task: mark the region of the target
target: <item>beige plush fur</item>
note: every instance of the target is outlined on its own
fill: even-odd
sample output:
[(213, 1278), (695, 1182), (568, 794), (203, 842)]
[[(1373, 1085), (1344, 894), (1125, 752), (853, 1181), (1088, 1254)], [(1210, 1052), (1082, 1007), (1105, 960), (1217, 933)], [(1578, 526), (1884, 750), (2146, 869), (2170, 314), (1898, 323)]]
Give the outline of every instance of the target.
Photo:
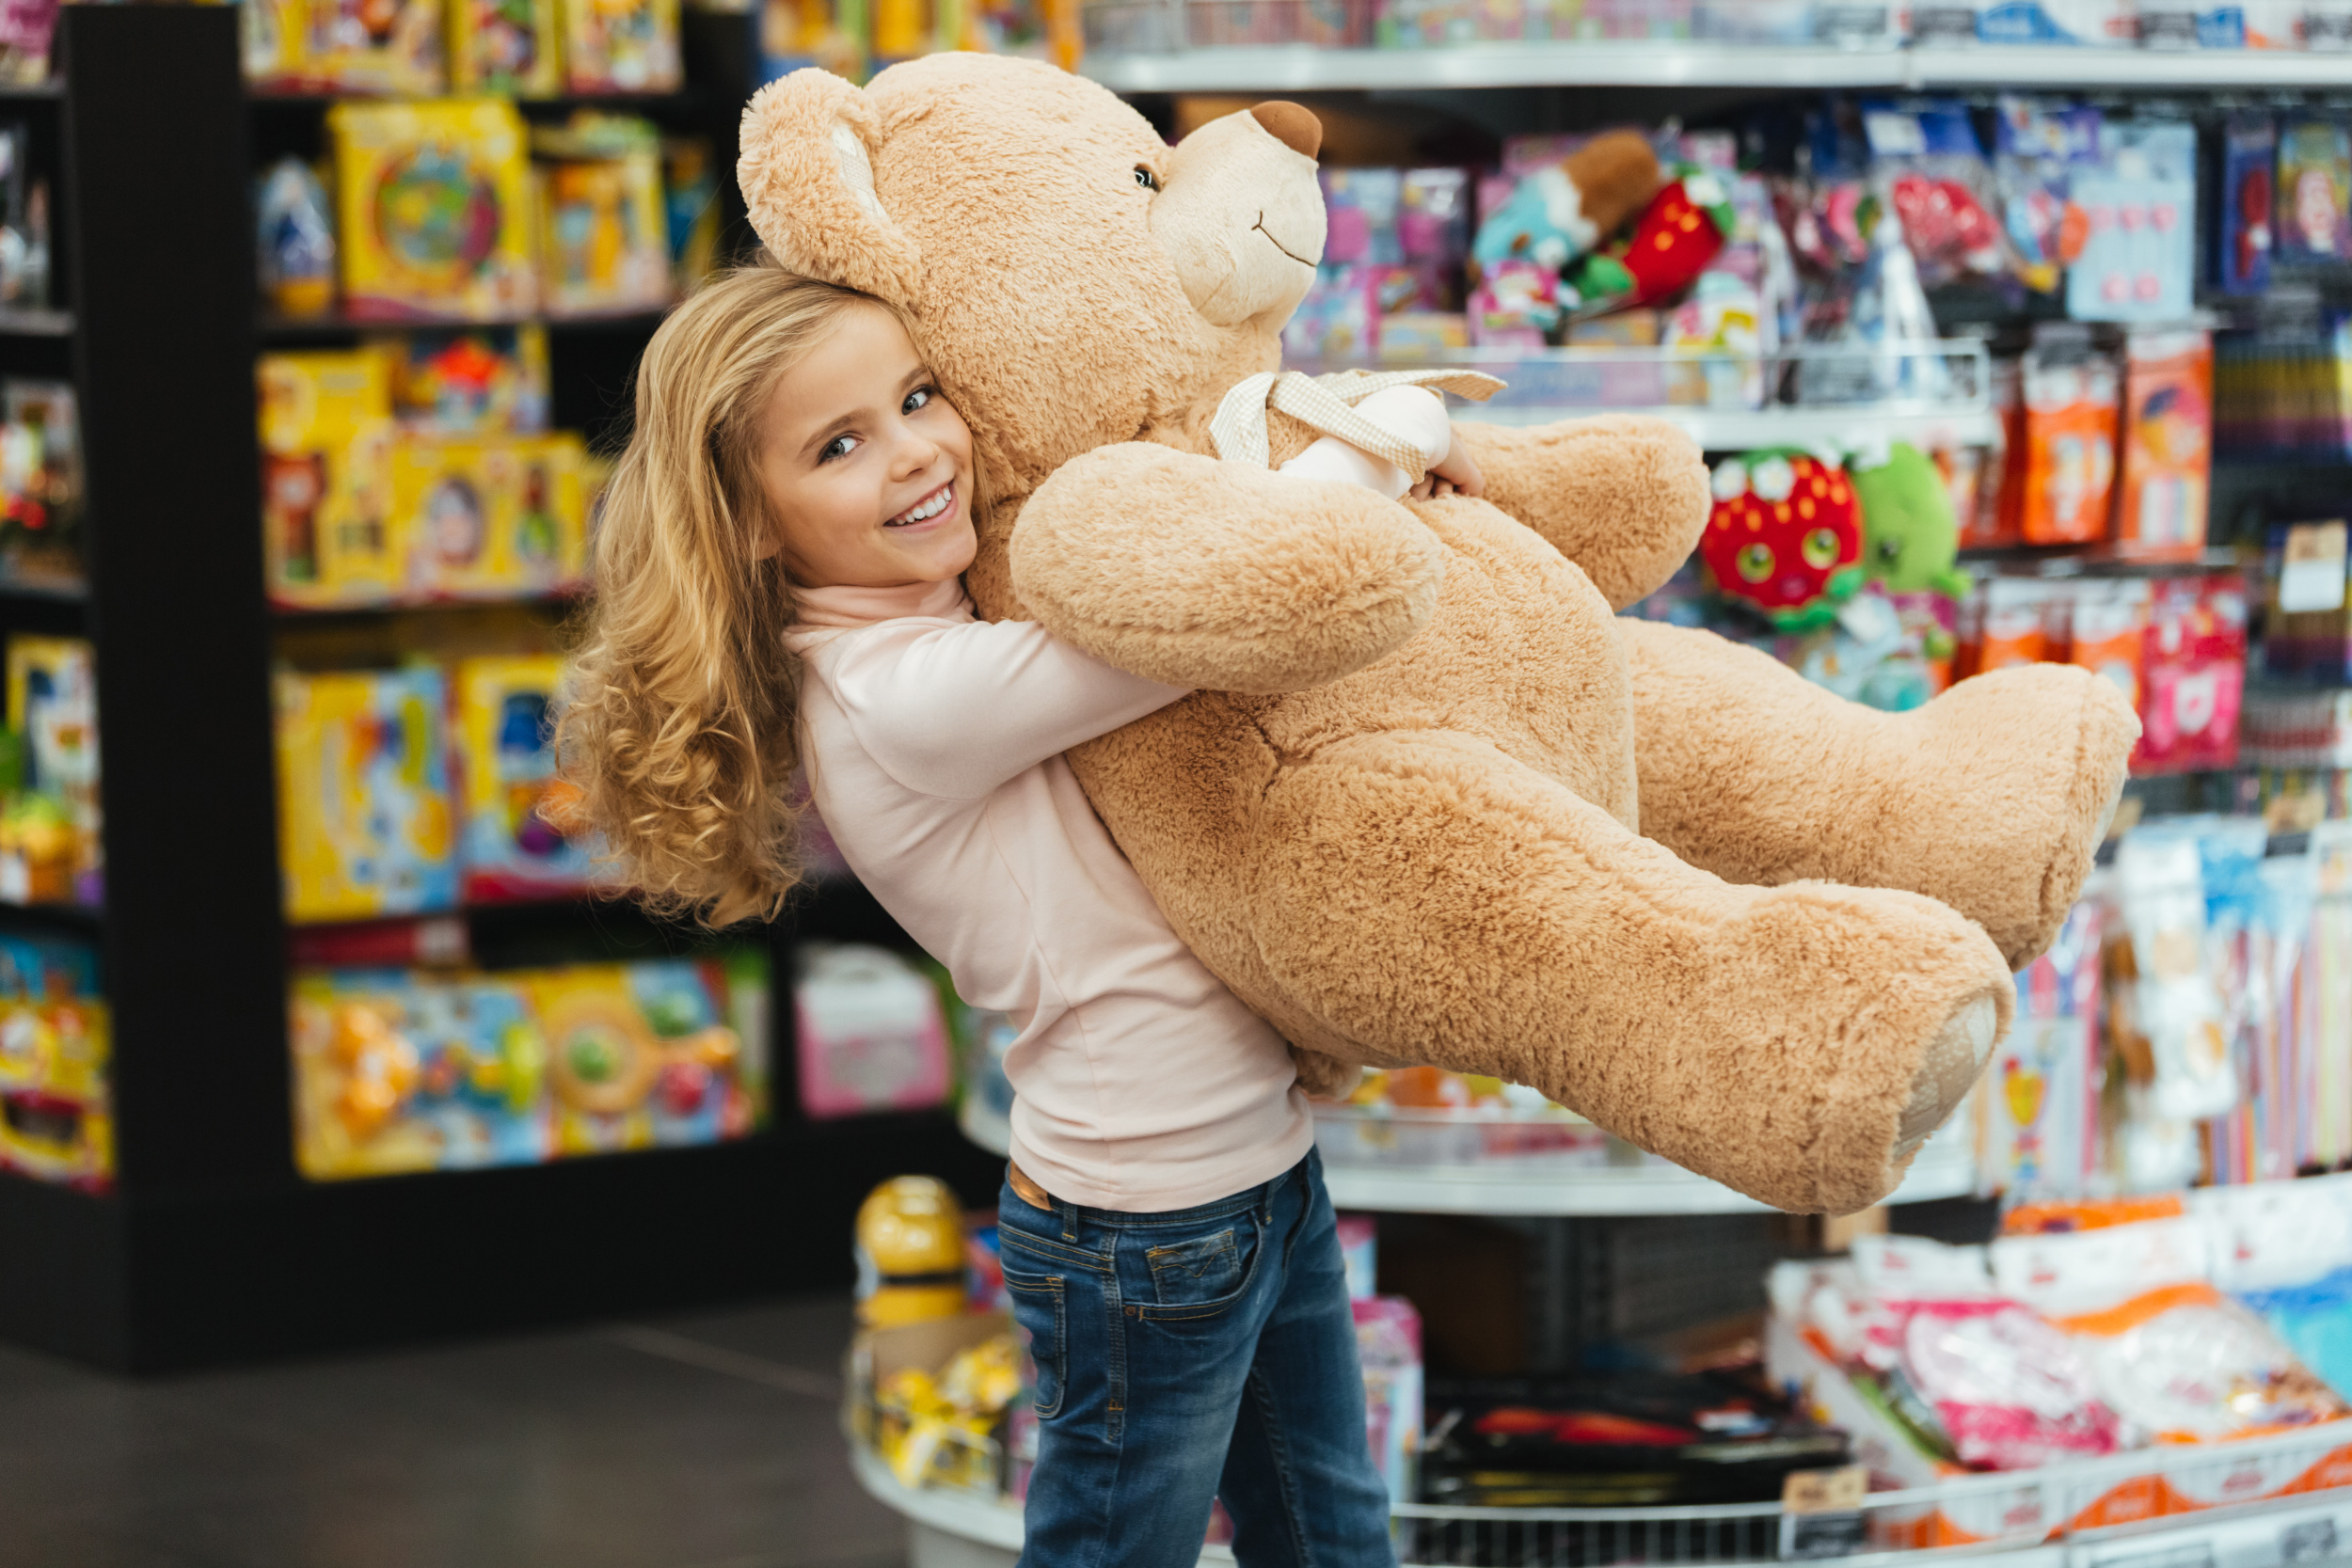
[[(1616, 619), (1688, 555), (1708, 513), (1707, 473), (1691, 443), (1658, 420), (1605, 418), (1521, 432), (1460, 427), (1487, 477), (1488, 497), (1406, 504), (1213, 461), (1205, 420), (1228, 387), (1279, 361), (1279, 329), (1307, 285), (1322, 239), (1309, 135), (1292, 107), (1216, 120), (1171, 150), (1112, 94), (1041, 65), (953, 54), (890, 69), (863, 92), (811, 71), (771, 87), (747, 110), (741, 179), (757, 231), (787, 265), (885, 294), (913, 313), (920, 344), (973, 427), (991, 502), (969, 587), (986, 615), (1034, 619), (1100, 657), (1202, 690), (1072, 753), (1090, 799), (1184, 941), (1293, 1043), (1310, 1086), (1342, 1086), (1361, 1064), (1430, 1063), (1529, 1083), (1644, 1146), (1788, 1210), (1851, 1212), (1888, 1192), (1924, 1132), (1955, 1107), (2013, 1007), (2009, 970), (2048, 943), (2085, 871), (2137, 725), (2112, 689), (2081, 671), (2042, 670), (1964, 684), (1919, 714), (1890, 719), (1843, 705), (1766, 658), (1705, 636)], [(1276, 462), (1310, 435), (1277, 416)]]

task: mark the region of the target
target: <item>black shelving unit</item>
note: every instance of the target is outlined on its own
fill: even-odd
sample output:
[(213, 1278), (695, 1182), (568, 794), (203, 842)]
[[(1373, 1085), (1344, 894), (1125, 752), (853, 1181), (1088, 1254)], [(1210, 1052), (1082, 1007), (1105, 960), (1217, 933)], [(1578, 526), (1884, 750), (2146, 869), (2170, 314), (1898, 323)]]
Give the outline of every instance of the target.
[[(889, 918), (853, 885), (818, 888), (767, 932), (777, 972), (771, 1129), (741, 1143), (568, 1160), (528, 1167), (310, 1184), (294, 1171), (286, 1010), (288, 931), (280, 914), (269, 674), (278, 628), (263, 598), (253, 372), (260, 346), (250, 200), (257, 158), (322, 117), (326, 101), (256, 101), (240, 80), (234, 8), (134, 5), (64, 8), (58, 86), (0, 100), (32, 125), (56, 197), (58, 310), (0, 324), (0, 371), (73, 378), (82, 403), (91, 588), (82, 598), (0, 592), (0, 629), (86, 635), (94, 641), (102, 718), (106, 902), (99, 911), (0, 911), (0, 920), (97, 937), (114, 1021), (115, 1190), (97, 1196), (0, 1176), (0, 1337), (131, 1372), (632, 1313), (850, 1278), (848, 1230), (856, 1201), (881, 1178), (915, 1169), (946, 1176), (977, 1201), (993, 1192), (997, 1170), (938, 1113), (814, 1124), (800, 1117), (793, 1091), (788, 955), (803, 934), (907, 943)], [(626, 432), (628, 377), (656, 319), (550, 324), (557, 421), (603, 440)], [(750, 18), (688, 17), (689, 92), (626, 106), (712, 136), (731, 176), (735, 119), (755, 84)], [(612, 951), (648, 951), (687, 940), (626, 905), (582, 901), (470, 912), (476, 954), (489, 963), (588, 937)], [(740, 199), (724, 178), (730, 234), (741, 234)]]

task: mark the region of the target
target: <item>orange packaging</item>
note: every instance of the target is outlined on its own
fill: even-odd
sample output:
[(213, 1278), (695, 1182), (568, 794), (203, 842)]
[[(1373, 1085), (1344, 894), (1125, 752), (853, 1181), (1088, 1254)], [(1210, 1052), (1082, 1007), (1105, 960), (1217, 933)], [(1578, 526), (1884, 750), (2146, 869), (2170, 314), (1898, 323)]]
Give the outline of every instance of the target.
[(2048, 615), (2052, 594), (2050, 585), (2031, 579), (1994, 578), (1985, 586), (1981, 638), (1974, 673), (1983, 673), (2011, 665), (2042, 662), (2051, 656)]
[(2078, 584), (2072, 608), (2068, 661), (2103, 676), (2117, 686), (2137, 712), (2140, 706), (2142, 657), (2152, 593), (2146, 580), (2122, 579)]
[(2025, 467), (2019, 534), (2028, 544), (2090, 543), (2106, 537), (2114, 473), (2120, 381), (2113, 361), (2089, 354), (2042, 354), (2028, 355), (2024, 371), (2025, 416)]
[(1979, 480), (1975, 509), (1958, 515), (1962, 521), (1962, 547), (1995, 546), (2018, 544), (2024, 506), (2025, 411), (2021, 360), (2002, 357), (1991, 362), (1989, 397), (1999, 422), (1999, 439), (1985, 450), (1985, 469)]
[(2127, 342), (2120, 505), (2117, 517), (2118, 542), (2144, 550), (2195, 550), (2205, 544), (2210, 479), (2213, 356), (2211, 334), (2201, 329), (2132, 333)]

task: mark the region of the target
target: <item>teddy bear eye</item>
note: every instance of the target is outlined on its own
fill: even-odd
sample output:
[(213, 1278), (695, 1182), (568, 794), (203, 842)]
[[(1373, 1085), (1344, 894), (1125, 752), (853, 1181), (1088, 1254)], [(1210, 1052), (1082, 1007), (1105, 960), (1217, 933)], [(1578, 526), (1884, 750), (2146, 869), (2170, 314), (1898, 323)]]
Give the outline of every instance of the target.
[(1149, 167), (1144, 166), (1136, 166), (1133, 173), (1137, 184), (1148, 191), (1157, 191), (1160, 187), (1158, 180)]

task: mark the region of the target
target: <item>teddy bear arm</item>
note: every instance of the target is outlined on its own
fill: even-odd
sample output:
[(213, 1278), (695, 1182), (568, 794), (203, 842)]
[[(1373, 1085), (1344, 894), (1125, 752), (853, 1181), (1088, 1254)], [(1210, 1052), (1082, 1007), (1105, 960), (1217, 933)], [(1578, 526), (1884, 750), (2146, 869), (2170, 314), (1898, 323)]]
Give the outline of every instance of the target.
[(1369, 664), (1409, 641), (1434, 611), (1443, 571), (1443, 551), (1407, 509), (1359, 486), (1298, 479), (1143, 442), (1091, 450), (1064, 465), (1025, 500), (1009, 541), (1010, 588), (1030, 614), (1057, 637), (1114, 666), (1169, 684), (1246, 693), (1277, 693), (1324, 684)]
[(1771, 885), (1812, 879), (1918, 893), (1951, 906), (1984, 928), (2011, 965), (2021, 967), (2050, 945), (2078, 894), (2119, 797), (2138, 723), (2112, 684), (2081, 669), (2047, 664), (2002, 671), (1963, 681), (1918, 710), (1883, 714), (1822, 689), (1767, 655), (1706, 632), (1630, 617), (1620, 620), (1631, 666), (1640, 817), (1643, 833), (1730, 882)]
[(1658, 589), (1682, 564), (1697, 543), (1711, 506), (1708, 473), (1699, 450), (1678, 428), (1661, 420), (1631, 416), (1606, 416), (1525, 428), (1456, 423), (1455, 432), (1482, 472), (1486, 499), (1544, 537), (1589, 576), (1614, 610), (1622, 610)]

